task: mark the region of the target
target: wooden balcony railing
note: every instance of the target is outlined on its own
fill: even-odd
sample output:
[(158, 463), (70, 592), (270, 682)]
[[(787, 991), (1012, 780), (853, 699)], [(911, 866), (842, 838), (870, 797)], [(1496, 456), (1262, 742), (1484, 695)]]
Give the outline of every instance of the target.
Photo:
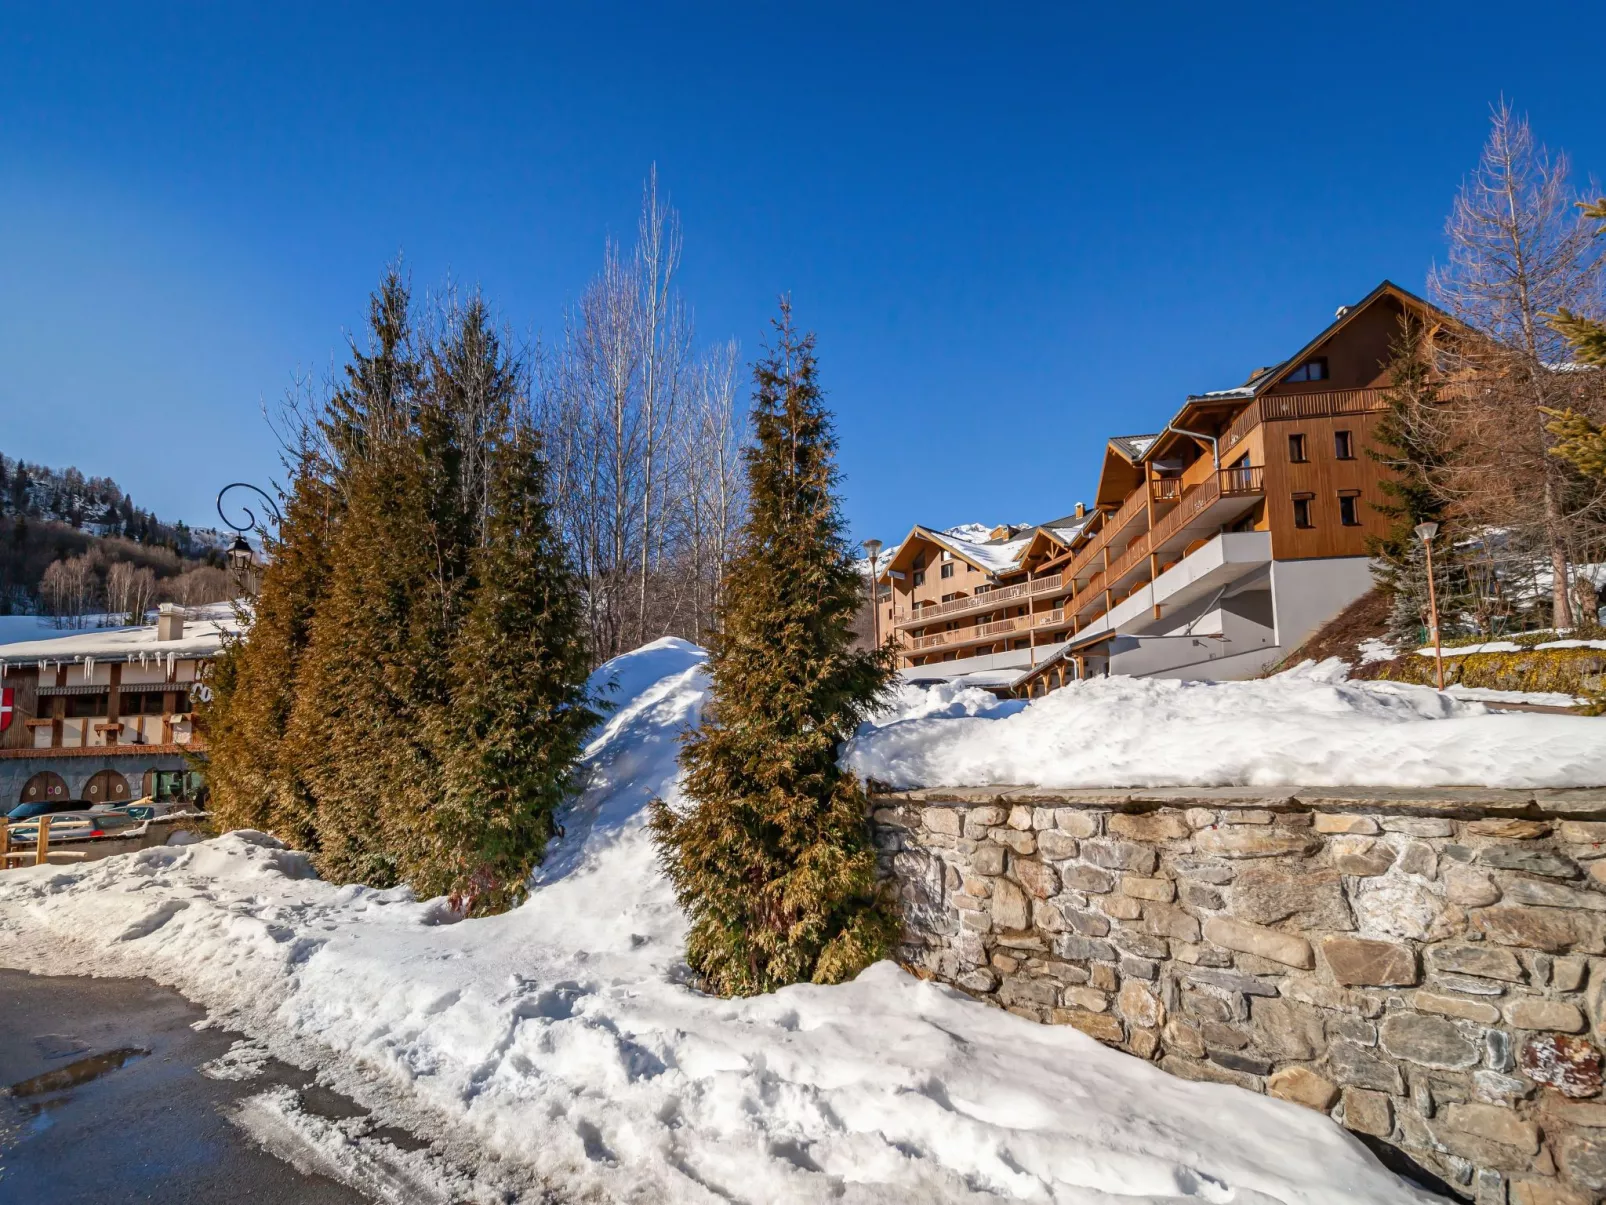
[(1129, 547), (1118, 560), (1113, 563), (1107, 573), (1107, 579), (1112, 585), (1138, 564), (1147, 559), (1149, 548), (1149, 540), (1145, 534), (1134, 539)]
[(1180, 478), (1173, 477), (1152, 479), (1150, 483), (1152, 497), (1157, 502), (1174, 502), (1178, 500), (1183, 492)]
[(1368, 388), (1279, 395), (1268, 395), (1257, 400), (1264, 421), (1313, 418), (1365, 413), (1386, 408), (1383, 390)]

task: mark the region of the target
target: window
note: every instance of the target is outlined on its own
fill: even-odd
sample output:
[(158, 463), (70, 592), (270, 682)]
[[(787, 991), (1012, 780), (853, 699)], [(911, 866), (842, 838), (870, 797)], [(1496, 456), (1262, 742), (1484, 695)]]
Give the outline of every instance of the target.
[(967, 573), (973, 573), (977, 571), (976, 566), (967, 562), (966, 567)]
[(941, 602), (945, 603), (957, 600), (965, 596), (958, 592), (953, 592), (941, 595)]
[(1339, 494), (1339, 508), (1341, 524), (1345, 526), (1360, 526), (1360, 520), (1358, 510), (1359, 491), (1344, 491)]
[(923, 570), (926, 563), (926, 558), (923, 552), (916, 556), (913, 562), (913, 569), (918, 570)]
[(1336, 458), (1342, 460), (1354, 460), (1353, 439), (1352, 432), (1348, 430), (1337, 430), (1334, 435)]
[(918, 570), (913, 572), (913, 585), (916, 587), (923, 586), (925, 582), (925, 572)]
[(1328, 363), (1326, 357), (1318, 357), (1305, 362), (1296, 368), (1284, 379), (1288, 382), (1300, 382), (1319, 381), (1328, 379)]
[(84, 694), (82, 695), (69, 695), (66, 699), (66, 716), (71, 717), (105, 717), (108, 713), (108, 694)]
[(953, 578), (955, 571), (955, 564), (951, 561), (945, 561), (940, 567), (940, 577), (944, 579)]
[(1294, 524), (1295, 528), (1308, 529), (1315, 527), (1312, 517), (1311, 505), (1314, 495), (1306, 493), (1293, 495), (1292, 504), (1293, 508)]
[(1290, 461), (1296, 463), (1303, 463), (1307, 461), (1306, 446), (1306, 436), (1302, 434), (1289, 434), (1288, 439)]

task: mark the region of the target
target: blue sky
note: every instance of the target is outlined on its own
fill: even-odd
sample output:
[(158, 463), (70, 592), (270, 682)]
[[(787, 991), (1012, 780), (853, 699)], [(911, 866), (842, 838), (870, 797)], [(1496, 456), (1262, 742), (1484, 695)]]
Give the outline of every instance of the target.
[(895, 539), (911, 524), (1043, 520), (1090, 498), (1104, 437), (1155, 428), (1187, 393), (1239, 383), (1253, 367), (1280, 359), (1385, 276), (1416, 290), (1442, 247), (1442, 219), (1485, 134), (1489, 102), (1507, 94), (1580, 172), (1606, 174), (1606, 124), (1599, 99), (1599, 7), (1554, 7), (1514, 26), (1474, 3), (1327, 6), (775, 5), (744, 5), (0, 6), (0, 450), (113, 477), (159, 514), (206, 523), (217, 486), (275, 472), (274, 442), (261, 416), (300, 372), (322, 377), (339, 358), (383, 264), (402, 253), (421, 289), (450, 277), (482, 288), (518, 332), (550, 333), (598, 263), (605, 236), (630, 235), (649, 164), (684, 217), (686, 290), (703, 341), (736, 337), (751, 357), (782, 290), (819, 338), (823, 377), (839, 419), (848, 514), (856, 535)]

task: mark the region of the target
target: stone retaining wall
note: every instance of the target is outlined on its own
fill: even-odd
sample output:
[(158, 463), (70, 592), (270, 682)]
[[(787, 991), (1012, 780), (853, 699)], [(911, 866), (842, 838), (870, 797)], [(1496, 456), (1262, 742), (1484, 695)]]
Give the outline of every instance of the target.
[(1606, 1040), (1606, 791), (1064, 791), (1000, 788), (882, 793), (875, 797), (874, 825), (884, 873), (896, 880), (907, 922), (900, 958), (911, 968), (1035, 1021), (1071, 1025), (1182, 1077), (1231, 1083), (1322, 1110), (1393, 1158), (1398, 1151), (1466, 1198), (1517, 1205), (1586, 1205), (1606, 1197), (1606, 1115), (1600, 1047)]

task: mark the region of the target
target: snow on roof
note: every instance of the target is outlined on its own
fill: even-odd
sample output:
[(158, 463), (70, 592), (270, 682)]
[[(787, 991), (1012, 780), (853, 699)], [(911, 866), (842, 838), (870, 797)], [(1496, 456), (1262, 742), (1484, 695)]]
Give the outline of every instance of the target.
[(221, 603), (195, 609), (198, 618), (186, 618), (183, 636), (178, 640), (161, 641), (157, 639), (157, 625), (83, 630), (52, 637), (17, 640), (0, 644), (0, 665), (39, 662), (73, 663), (87, 659), (137, 662), (147, 658), (172, 656), (182, 658), (213, 657), (220, 651), (225, 637), (240, 631), (240, 625), (229, 603)]
[(1129, 459), (1135, 461), (1141, 458), (1158, 437), (1156, 434), (1113, 436), (1108, 442), (1113, 445)]
[(1008, 572), (1018, 567), (1021, 556), (1029, 545), (1035, 532), (1035, 528), (1024, 535), (998, 541), (975, 542), (943, 532), (925, 531), (928, 537), (951, 552), (975, 563), (987, 571), (994, 574)]

